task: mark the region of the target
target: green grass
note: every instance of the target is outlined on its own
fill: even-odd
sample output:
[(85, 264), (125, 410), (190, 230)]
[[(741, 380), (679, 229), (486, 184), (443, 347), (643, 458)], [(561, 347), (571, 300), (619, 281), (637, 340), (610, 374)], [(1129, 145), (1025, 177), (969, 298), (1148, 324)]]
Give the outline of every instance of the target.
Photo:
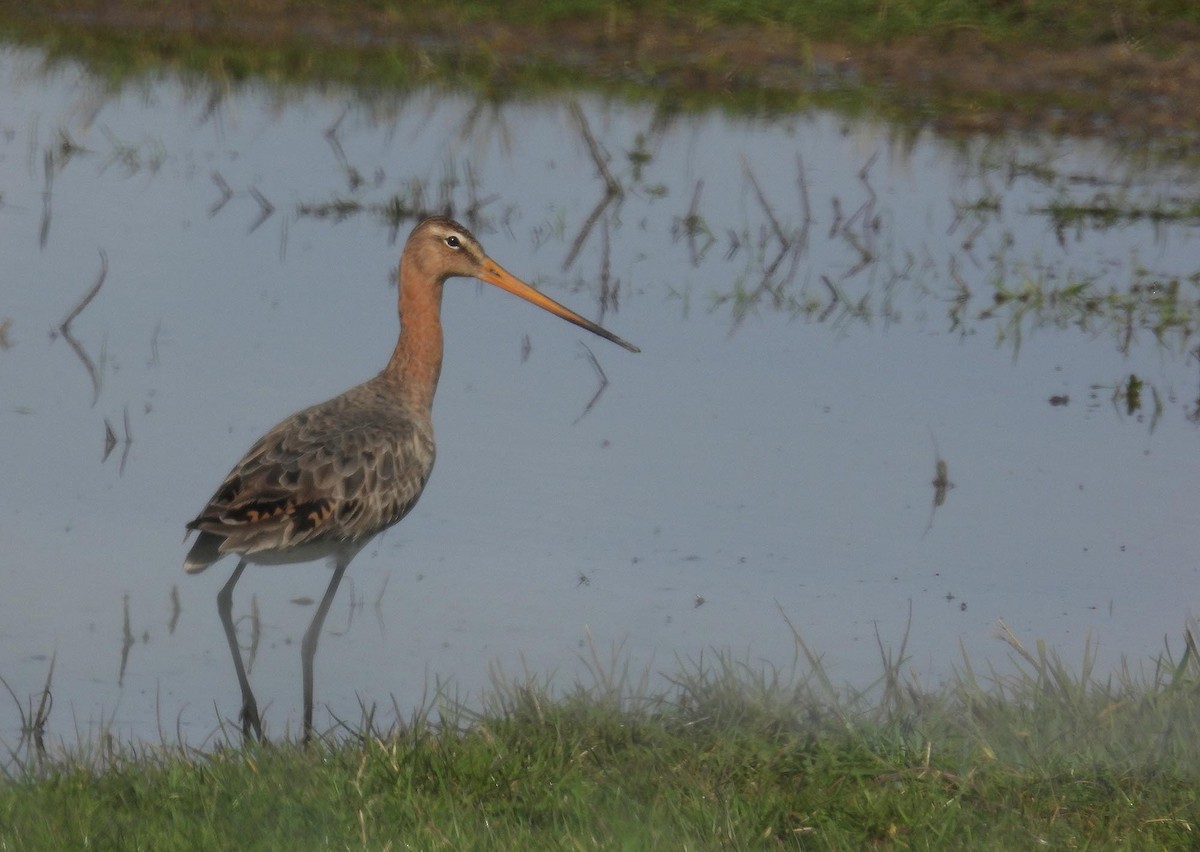
[(1200, 7), (1188, 0), (1101, 0), (1085, 4), (1070, 0), (747, 0), (700, 0), (682, 5), (674, 0), (511, 0), (503, 4), (474, 0), (248, 0), (237, 4), (218, 0), (48, 0), (35, 6), (16, 0), (3, 0), (0, 10), (8, 16), (34, 19), (65, 11), (120, 10), (131, 15), (145, 15), (166, 9), (199, 12), (196, 19), (221, 28), (251, 18), (285, 15), (318, 18), (326, 25), (352, 19), (437, 31), (473, 24), (500, 23), (530, 27), (586, 22), (611, 30), (635, 20), (653, 20), (675, 25), (681, 31), (770, 25), (803, 34), (808, 38), (869, 42), (955, 29), (975, 30), (997, 39), (1032, 38), (1045, 45), (1062, 46), (1106, 43), (1121, 40), (1157, 41), (1187, 37), (1178, 27), (1200, 28)]
[(809, 663), (800, 674), (786, 675), (720, 655), (681, 665), (668, 691), (652, 693), (617, 662), (593, 661), (591, 682), (556, 695), (535, 677), (517, 683), (499, 675), (482, 711), (471, 712), (441, 700), (438, 724), (427, 710), (384, 732), (368, 712), (357, 728), (340, 727), (311, 749), (286, 741), (243, 747), (232, 741), (203, 752), (177, 745), (85, 744), (54, 758), (21, 752), (24, 762), (0, 788), (0, 848), (308, 849), (321, 848), (583, 849), (928, 848), (1179, 848), (1193, 843), (1200, 811), (1200, 667), (1190, 632), (1182, 655), (1098, 678), (1089, 648), (1076, 669), (1040, 645), (1031, 652), (1011, 635), (1012, 671), (980, 677), (966, 661), (953, 682), (932, 693), (902, 676), (903, 654), (885, 656), (881, 680), (861, 691), (835, 687), (799, 635), (796, 655)]
[[(433, 85), (473, 92), (489, 99), (556, 94), (586, 88), (633, 99), (654, 101), (666, 113), (718, 106), (740, 112), (775, 113), (822, 107), (920, 122), (939, 114), (971, 129), (1008, 127), (1006, 115), (1063, 112), (1060, 130), (1088, 126), (1094, 114), (1108, 114), (1114, 76), (1129, 82), (1132, 68), (1085, 61), (1077, 69), (1049, 68), (1036, 85), (1027, 80), (993, 90), (977, 81), (955, 85), (980, 51), (1072, 50), (1117, 45), (1140, 57), (1177, 55), (1200, 37), (1200, 5), (1187, 0), (880, 0), (703, 0), (685, 5), (667, 0), (517, 0), (502, 4), (472, 0), (244, 0), (53, 0), (32, 4), (19, 0), (0, 0), (0, 41), (38, 45), (54, 60), (82, 60), (98, 76), (121, 80), (173, 69), (227, 85), (250, 79), (346, 83), (365, 93)], [(910, 45), (875, 76), (842, 72), (835, 56), (852, 55), (860, 67), (868, 47)], [(949, 61), (934, 83), (903, 70), (936, 60)], [(1140, 88), (1180, 72), (1140, 70)], [(896, 93), (899, 73), (918, 93)], [(822, 55), (820, 44), (848, 46)]]

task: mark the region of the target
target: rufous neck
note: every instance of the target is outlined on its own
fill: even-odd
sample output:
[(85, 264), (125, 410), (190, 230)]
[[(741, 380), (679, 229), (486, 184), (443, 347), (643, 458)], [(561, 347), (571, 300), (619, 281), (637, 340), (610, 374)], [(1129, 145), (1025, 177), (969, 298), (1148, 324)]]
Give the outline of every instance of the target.
[(401, 327), (398, 342), (384, 373), (385, 377), (398, 383), (403, 393), (413, 404), (426, 411), (431, 409), (433, 397), (440, 374), (443, 356), (443, 336), (440, 318), (441, 301), (443, 288), (442, 281), (433, 279), (412, 265), (410, 260), (402, 258), (400, 266), (398, 303)]

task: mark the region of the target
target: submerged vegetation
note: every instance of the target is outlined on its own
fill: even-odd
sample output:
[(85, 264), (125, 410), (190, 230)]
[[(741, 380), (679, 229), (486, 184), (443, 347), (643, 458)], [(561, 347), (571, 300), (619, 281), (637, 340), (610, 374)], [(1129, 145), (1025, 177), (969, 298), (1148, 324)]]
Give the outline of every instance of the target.
[[(893, 301), (896, 285), (906, 283), (939, 299), (946, 306), (947, 330), (963, 335), (986, 329), (1001, 343), (1019, 350), (1026, 334), (1034, 328), (1072, 328), (1113, 340), (1124, 355), (1143, 336), (1176, 353), (1195, 347), (1200, 324), (1200, 274), (1162, 273), (1133, 264), (1127, 277), (1090, 272), (1061, 275), (1052, 264), (1012, 260), (1003, 250), (975, 257), (975, 243), (1008, 243), (1000, 192), (957, 203), (949, 235), (964, 235), (944, 270), (928, 263), (916, 266), (909, 246), (901, 264), (894, 258), (891, 216), (884, 210), (871, 173), (877, 155), (871, 155), (858, 174), (865, 198), (859, 206), (837, 196), (813, 199), (808, 186), (808, 168), (799, 158), (793, 166), (796, 204), (781, 208), (771, 201), (753, 171), (743, 162), (742, 180), (757, 212), (736, 228), (707, 219), (703, 179), (698, 179), (687, 198), (687, 208), (671, 219), (669, 239), (685, 250), (691, 268), (742, 261), (740, 274), (715, 276), (727, 284), (704, 294), (710, 310), (729, 312), (734, 328), (756, 311), (775, 311), (844, 328), (849, 323), (898, 322), (901, 314)], [(348, 164), (336, 138), (337, 123), (325, 133), (346, 176), (347, 190), (295, 205), (294, 216), (339, 221), (365, 214), (387, 224), (393, 242), (401, 227), (430, 214), (456, 215), (484, 231), (507, 227), (512, 208), (494, 212), (470, 168), (447, 164), (439, 181), (409, 181), (401, 191), (378, 195), (382, 178), (370, 182)], [(1170, 195), (1142, 199), (1102, 194), (1078, 200), (1076, 186), (1102, 181), (1099, 176), (1061, 175), (1048, 165), (1014, 161), (1003, 165), (984, 162), (979, 170), (1006, 172), (1009, 184), (1028, 180), (1054, 195), (1051, 201), (1022, 214), (1045, 220), (1060, 246), (1086, 234), (1145, 223), (1159, 229), (1200, 223), (1200, 206), (1173, 194), (1187, 190), (1172, 186)], [(568, 268), (599, 213), (616, 219), (626, 196), (637, 196), (652, 206), (672, 193), (649, 177), (655, 158), (637, 148), (625, 153), (631, 167), (621, 172), (611, 168), (584, 119), (577, 117), (581, 134), (593, 156), (600, 192), (595, 210), (577, 232), (554, 235), (573, 247), (563, 268)], [(841, 255), (840, 273), (800, 274), (817, 248)], [(820, 228), (815, 205), (832, 207), (832, 224)], [(670, 295), (690, 308), (691, 294), (672, 289)], [(967, 278), (968, 263), (982, 270)], [(787, 169), (779, 169), (773, 177), (792, 177)]]
[(1200, 684), (1200, 659), (1190, 630), (1178, 660), (1167, 651), (1145, 670), (1128, 665), (1107, 679), (1095, 675), (1090, 645), (1076, 670), (1040, 644), (1029, 650), (1001, 623), (1001, 635), (1012, 648), (1012, 673), (977, 673), (966, 659), (952, 683), (932, 692), (904, 673), (905, 653), (884, 653), (880, 681), (862, 692), (835, 687), (817, 657), (797, 634), (797, 672), (770, 671), (723, 653), (681, 664), (669, 690), (655, 694), (618, 661), (591, 656), (591, 682), (557, 695), (537, 676), (516, 682), (498, 673), (482, 709), (474, 712), (440, 699), (384, 731), (368, 709), (358, 725), (341, 725), (311, 749), (286, 740), (242, 747), (233, 739), (203, 752), (180, 744), (115, 744), (106, 737), (51, 756), (27, 743), (0, 789), (0, 847), (28, 849), (99, 848), (525, 848), (916, 848), (1177, 847), (1192, 842), (1199, 810), (1200, 722), (1193, 699)]
[[(857, 173), (858, 195), (819, 196), (809, 185), (814, 169), (799, 157), (774, 169), (770, 182), (761, 181), (745, 160), (741, 165), (742, 195), (750, 200), (748, 214), (732, 220), (705, 195), (705, 177), (684, 188), (660, 184), (656, 156), (646, 150), (655, 129), (637, 135), (624, 157), (597, 142), (581, 112), (574, 108), (576, 125), (596, 168), (596, 205), (575, 230), (558, 221), (551, 232), (535, 232), (534, 243), (550, 239), (570, 247), (561, 270), (570, 271), (581, 245), (601, 231), (601, 311), (607, 308), (609, 248), (603, 229), (620, 227), (632, 204), (642, 211), (665, 206), (672, 214), (646, 218), (641, 227), (659, 229), (685, 266), (708, 271), (704, 292), (693, 293), (691, 283), (667, 282), (667, 293), (687, 314), (697, 301), (709, 311), (728, 314), (732, 331), (756, 313), (777, 313), (825, 324), (841, 332), (855, 325), (897, 324), (914, 306), (896, 295), (909, 289), (941, 307), (934, 324), (961, 337), (982, 332), (1017, 355), (1031, 332), (1050, 329), (1074, 330), (1129, 354), (1142, 343), (1179, 355), (1200, 357), (1200, 271), (1146, 268), (1135, 249), (1117, 274), (1112, 260), (1063, 266), (1075, 246), (1111, 230), (1130, 228), (1156, 242), (1200, 222), (1200, 209), (1189, 199), (1190, 177), (1164, 186), (1134, 164), (1124, 176), (1056, 171), (1051, 153), (1045, 161), (980, 159), (974, 166), (984, 194), (951, 202), (948, 249), (905, 243), (875, 172), (879, 153), (869, 155)], [(408, 180), (398, 192), (386, 184), (384, 164), (359, 169), (349, 163), (337, 138), (341, 118), (324, 132), (345, 179), (345, 188), (295, 205), (291, 215), (334, 222), (364, 215), (386, 225), (393, 242), (404, 226), (430, 214), (456, 215), (483, 232), (508, 230), (516, 210), (485, 191), (468, 162), (445, 162), (440, 179)], [(1122, 379), (1111, 386), (1115, 406), (1129, 415), (1149, 415), (1152, 429), (1175, 394), (1148, 384), (1145, 395), (1120, 392)], [(1030, 258), (1014, 244), (1017, 220), (1030, 219), (1052, 236), (1061, 254)], [(1037, 199), (1026, 209), (1006, 210), (1023, 182)], [(1200, 423), (1200, 398), (1183, 399), (1187, 419)], [(994, 175), (1004, 176), (1005, 191), (989, 187)], [(1104, 391), (1108, 376), (1096, 379), (1092, 391)], [(220, 205), (234, 195), (226, 185)]]
[[(696, 307), (729, 316), (732, 331), (757, 314), (774, 313), (825, 324), (840, 333), (853, 326), (891, 325), (915, 318), (960, 336), (983, 334), (1017, 354), (1034, 330), (1072, 330), (1129, 354), (1142, 342), (1186, 358), (1200, 356), (1200, 275), (1188, 261), (1156, 268), (1143, 246), (1170, 243), (1200, 223), (1194, 171), (1173, 156), (1142, 153), (1104, 174), (1064, 162), (1061, 147), (963, 142), (965, 178), (946, 199), (948, 218), (931, 220), (931, 236), (903, 234), (903, 204), (888, 187), (890, 163), (918, 146), (920, 133), (907, 126), (889, 127), (887, 140), (858, 163), (853, 184), (829, 192), (819, 164), (791, 154), (769, 164), (729, 159), (746, 206), (736, 216), (711, 190), (720, 172), (676, 180), (661, 145), (685, 118), (649, 112), (626, 138), (597, 139), (577, 102), (569, 101), (563, 126), (592, 158), (594, 205), (577, 223), (552, 217), (530, 229), (533, 244), (561, 243), (566, 256), (552, 285), (572, 286), (567, 277), (599, 282), (600, 315), (614, 306), (620, 287), (613, 272), (609, 233), (631, 225), (655, 234), (662, 252), (673, 252), (679, 273), (660, 283), (685, 315)], [(287, 254), (289, 220), (320, 220), (333, 224), (360, 216), (384, 225), (393, 243), (405, 229), (429, 214), (452, 215), (482, 233), (510, 231), (521, 215), (516, 205), (491, 191), (468, 155), (447, 157), (437, 174), (407, 174), (393, 161), (348, 156), (341, 139), (356, 133), (352, 102), (326, 127), (312, 128), (332, 154), (333, 179), (322, 193), (288, 202), (250, 182), (231, 185), (218, 168), (209, 173), (207, 216), (245, 216), (247, 235), (280, 220), (280, 254)], [(44, 175), (42, 245), (50, 228), (53, 177), (75, 162), (91, 160), (101, 173), (154, 178), (168, 158), (159, 140), (124, 141), (101, 124), (90, 133), (58, 127), (41, 152)], [(1200, 398), (1148, 382), (1145, 394), (1117, 394), (1126, 377), (1104, 374), (1087, 380), (1097, 397), (1112, 393), (1116, 410), (1150, 416), (1151, 427), (1179, 401), (1189, 421), (1200, 422)], [(503, 110), (475, 100), (463, 119), (462, 134), (507, 132)], [(369, 126), (390, 121), (415, 102), (425, 108), (435, 95), (382, 99), (366, 112)], [(221, 91), (206, 95), (208, 83), (186, 91), (203, 102), (201, 122), (219, 118)], [(590, 240), (600, 243), (599, 270), (575, 270), (580, 248)], [(1109, 233), (1134, 247), (1122, 258), (1093, 249)], [(95, 363), (72, 339), (67, 322), (61, 330), (99, 390)], [(1030, 235), (1049, 234), (1056, 246), (1036, 253), (1020, 243)], [(117, 436), (108, 424), (109, 452)]]

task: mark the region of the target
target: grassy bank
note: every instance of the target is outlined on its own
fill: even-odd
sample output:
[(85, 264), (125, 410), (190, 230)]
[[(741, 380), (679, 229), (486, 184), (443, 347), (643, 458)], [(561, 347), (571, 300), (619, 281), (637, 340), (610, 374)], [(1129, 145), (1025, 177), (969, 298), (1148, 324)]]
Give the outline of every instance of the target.
[(50, 0), (39, 4), (0, 0), (0, 39), (42, 46), (54, 57), (80, 58), (101, 74), (119, 78), (169, 67), (227, 82), (245, 79), (329, 80), (388, 90), (431, 84), (470, 89), (492, 98), (589, 89), (658, 102), (667, 110), (720, 106), (741, 111), (794, 110), (818, 105), (881, 112), (884, 116), (960, 130), (1036, 127), (1075, 133), (1200, 135), (1200, 6), (1187, 0), (1116, 0), (1083, 4), (1066, 0), (816, 0), (812, 2), (703, 0), (686, 6), (661, 0), (516, 2), (360, 0), (248, 0), (244, 3), (203, 0)]
[(509, 24), (526, 28), (578, 24), (588, 24), (598, 38), (612, 36), (631, 23), (667, 24), (681, 34), (745, 27), (792, 31), (813, 39), (865, 44), (956, 29), (972, 30), (997, 41), (1024, 40), (1058, 48), (1080, 47), (1129, 40), (1160, 50), (1195, 38), (1200, 32), (1200, 8), (1187, 0), (1107, 0), (1091, 3), (1057, 0), (813, 0), (802, 3), (782, 0), (703, 0), (682, 4), (668, 0), (511, 0), (503, 5), (479, 0), (251, 0), (235, 4), (216, 0), (47, 0), (37, 5), (8, 0), (0, 4), (6, 15), (84, 23), (125, 18), (131, 23), (171, 17), (177, 30), (204, 26), (235, 31), (250, 24), (303, 38), (303, 22), (332, 28), (340, 24), (370, 25), (374, 31), (462, 32), (464, 27), (488, 24)]
[(1179, 659), (1165, 656), (1145, 671), (1096, 678), (1087, 653), (1075, 669), (1044, 649), (1027, 650), (1012, 635), (1013, 672), (981, 678), (966, 664), (951, 684), (930, 693), (902, 676), (903, 659), (885, 663), (881, 680), (863, 693), (833, 688), (815, 656), (797, 639), (807, 675), (787, 677), (723, 657), (682, 667), (667, 694), (650, 694), (617, 669), (595, 666), (593, 682), (556, 697), (532, 679), (518, 684), (501, 678), (481, 714), (442, 705), (439, 725), (426, 714), (382, 732), (372, 717), (330, 733), (322, 745), (307, 750), (287, 741), (242, 749), (235, 741), (201, 752), (177, 745), (92, 745), (57, 758), (22, 752), (25, 762), (0, 789), (0, 848), (522, 848), (996, 848), (1179, 848), (1194, 843), (1199, 802), (1200, 717), (1194, 704), (1200, 675), (1191, 634)]

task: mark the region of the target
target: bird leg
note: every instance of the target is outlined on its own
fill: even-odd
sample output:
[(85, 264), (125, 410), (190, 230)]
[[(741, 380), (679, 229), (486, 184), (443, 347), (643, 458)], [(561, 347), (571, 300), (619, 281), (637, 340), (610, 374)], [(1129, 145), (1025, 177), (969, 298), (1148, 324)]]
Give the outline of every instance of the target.
[(310, 742), (312, 729), (313, 701), (313, 664), (322, 626), (343, 575), (356, 550), (350, 553), (339, 553), (336, 557), (333, 575), (315, 614), (303, 637), (302, 644), (304, 726), (303, 739), (305, 743)]
[(252, 730), (257, 739), (262, 740), (262, 729), (257, 705), (249, 683), (242, 659), (232, 615), (232, 602), (233, 590), (247, 563), (246, 559), (241, 559), (229, 579), (218, 594), (217, 599), (219, 613), (231, 651), (242, 695), (242, 707), (239, 717), (242, 724), (243, 737), (248, 740)]

